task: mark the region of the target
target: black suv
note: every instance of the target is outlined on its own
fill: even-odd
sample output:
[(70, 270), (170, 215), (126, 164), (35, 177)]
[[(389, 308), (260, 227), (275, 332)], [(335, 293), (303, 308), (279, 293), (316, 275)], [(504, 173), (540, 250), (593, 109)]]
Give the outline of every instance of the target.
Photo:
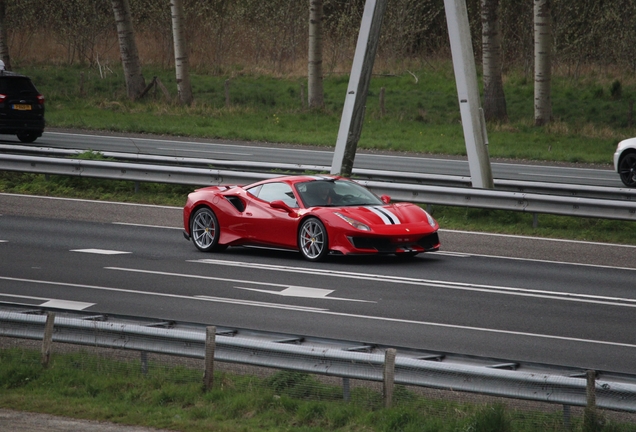
[(21, 142), (28, 143), (33, 142), (42, 135), (45, 126), (44, 111), (44, 97), (38, 91), (29, 78), (25, 76), (2, 70), (0, 74), (0, 134), (15, 134)]

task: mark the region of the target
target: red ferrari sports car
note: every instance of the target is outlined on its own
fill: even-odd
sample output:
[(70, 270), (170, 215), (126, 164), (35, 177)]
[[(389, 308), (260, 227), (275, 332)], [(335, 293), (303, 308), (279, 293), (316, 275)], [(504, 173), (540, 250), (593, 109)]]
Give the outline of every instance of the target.
[(377, 254), (415, 255), (424, 252), (437, 251), (440, 247), (437, 222), (421, 207), (408, 203), (391, 203), (388, 195), (380, 198), (356, 182), (337, 176), (283, 176), (244, 186), (213, 186), (199, 189), (189, 194), (183, 213), (184, 223), (184, 236), (202, 251), (221, 251), (230, 246), (253, 245), (298, 250), (306, 260), (317, 261), (328, 255)]

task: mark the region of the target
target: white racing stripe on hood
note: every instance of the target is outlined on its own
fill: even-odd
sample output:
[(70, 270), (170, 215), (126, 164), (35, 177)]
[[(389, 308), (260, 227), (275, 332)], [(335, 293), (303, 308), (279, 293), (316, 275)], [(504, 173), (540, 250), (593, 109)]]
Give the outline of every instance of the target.
[(386, 225), (399, 224), (401, 223), (397, 216), (387, 209), (380, 206), (376, 206), (372, 207), (366, 207), (371, 211), (381, 218)]

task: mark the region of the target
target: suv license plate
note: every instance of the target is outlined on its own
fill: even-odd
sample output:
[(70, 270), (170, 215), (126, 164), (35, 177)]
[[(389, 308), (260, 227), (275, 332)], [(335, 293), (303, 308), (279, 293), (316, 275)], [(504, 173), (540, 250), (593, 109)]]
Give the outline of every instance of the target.
[(14, 110), (31, 110), (32, 108), (30, 104), (14, 104), (13, 107)]

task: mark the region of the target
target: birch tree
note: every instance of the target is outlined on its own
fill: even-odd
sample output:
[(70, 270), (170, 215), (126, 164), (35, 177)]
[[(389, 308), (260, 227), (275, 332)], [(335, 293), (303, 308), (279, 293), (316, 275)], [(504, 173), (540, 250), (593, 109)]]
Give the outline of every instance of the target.
[(129, 0), (112, 0), (112, 4), (116, 22), (122, 63), (124, 71), (128, 97), (134, 100), (138, 98), (145, 88), (145, 80), (142, 74), (141, 65), (137, 48), (130, 10)]
[(191, 104), (193, 99), (189, 71), (189, 65), (187, 49), (187, 43), (183, 24), (184, 20), (183, 15), (183, 7), (182, 0), (171, 0), (172, 23), (175, 61), (176, 78), (178, 90), (178, 96), (180, 103), (187, 105)]
[(534, 122), (536, 126), (541, 126), (550, 122), (552, 118), (551, 91), (551, 69), (552, 33), (551, 10), (551, 0), (534, 0), (534, 53), (535, 63), (534, 86)]
[(0, 59), (4, 62), (4, 66), (5, 70), (12, 70), (8, 46), (7, 30), (6, 19), (6, 9), (5, 0), (0, 0)]
[(312, 108), (324, 107), (323, 71), (322, 73), (323, 36), (323, 0), (309, 0), (310, 13), (309, 22), (308, 66), (308, 106)]
[(482, 56), (483, 72), (484, 94), (484, 116), (487, 121), (507, 121), (507, 110), (502, 78), (502, 59), (501, 38), (499, 16), (499, 0), (481, 0), (482, 38)]

